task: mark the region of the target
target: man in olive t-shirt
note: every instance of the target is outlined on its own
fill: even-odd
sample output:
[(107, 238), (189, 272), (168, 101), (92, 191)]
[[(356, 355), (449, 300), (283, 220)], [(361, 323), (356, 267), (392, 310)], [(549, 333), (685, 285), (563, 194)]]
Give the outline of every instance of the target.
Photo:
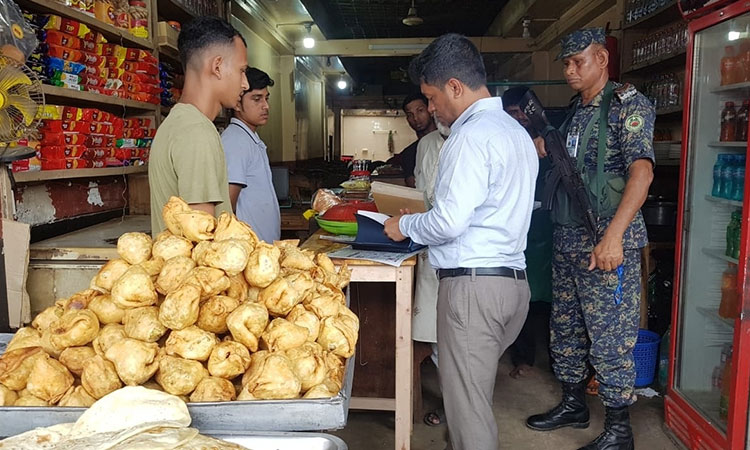
[(185, 75), (183, 94), (179, 103), (173, 107), (169, 115), (158, 129), (151, 148), (149, 166), (152, 235), (156, 235), (166, 228), (162, 216), (162, 208), (171, 196), (179, 196), (193, 208), (217, 215), (224, 211), (231, 212), (225, 159), (220, 137), (212, 122), (222, 108), (234, 108), (240, 100), (242, 92), (248, 88), (245, 72), (247, 62), (245, 41), (229, 23), (216, 17), (199, 17), (183, 27), (178, 40), (178, 45)]

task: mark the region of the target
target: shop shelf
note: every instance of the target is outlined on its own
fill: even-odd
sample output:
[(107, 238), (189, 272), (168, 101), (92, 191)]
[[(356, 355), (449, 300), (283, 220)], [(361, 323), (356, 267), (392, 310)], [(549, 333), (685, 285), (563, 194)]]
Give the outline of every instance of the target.
[(623, 29), (639, 28), (646, 29), (650, 29), (657, 28), (675, 21), (680, 18), (680, 13), (675, 1), (670, 1), (670, 3), (658, 9), (652, 13), (633, 22), (624, 25)]
[(644, 74), (642, 75), (652, 76), (654, 71), (663, 72), (669, 69), (684, 68), (686, 61), (686, 53), (685, 49), (680, 50), (680, 51), (664, 55), (654, 60), (634, 65), (623, 71), (623, 75), (629, 75), (634, 76)]
[(657, 161), (657, 165), (662, 166), (678, 166), (681, 164), (681, 160), (678, 158), (664, 158), (666, 159), (661, 159)]
[(15, 182), (20, 183), (33, 182), (60, 179), (85, 178), (104, 176), (113, 176), (143, 173), (147, 173), (148, 169), (147, 165), (139, 166), (116, 167), (83, 169), (53, 170), (47, 171), (19, 172), (12, 174)]
[(179, 56), (179, 52), (177, 48), (169, 44), (164, 43), (160, 43), (158, 47), (160, 60), (165, 61), (174, 66), (174, 68), (181, 71), (181, 64)]
[(734, 320), (721, 317), (718, 313), (718, 306), (714, 308), (702, 307), (697, 307), (697, 309), (700, 314), (714, 322), (714, 323), (725, 327), (729, 329), (729, 330), (733, 330), (734, 326)]
[(743, 149), (747, 147), (748, 143), (743, 141), (713, 141), (708, 144), (709, 147), (724, 148), (739, 148)]
[(703, 248), (702, 253), (708, 256), (726, 261), (734, 264), (738, 264), (738, 260), (734, 258), (729, 257), (725, 255), (725, 251), (723, 249), (713, 248)]
[(738, 83), (720, 86), (711, 89), (708, 91), (714, 93), (733, 92), (745, 92), (750, 91), (750, 82), (741, 82), (743, 83)]
[(739, 207), (739, 208), (743, 207), (743, 201), (737, 201), (713, 196), (709, 195), (706, 195), (705, 198), (708, 201), (725, 205), (735, 207)]
[(42, 85), (45, 96), (45, 102), (48, 104), (72, 104), (76, 106), (85, 107), (89, 106), (107, 110), (130, 109), (140, 111), (151, 111), (155, 112), (159, 105), (115, 97), (108, 96), (92, 92), (81, 91), (50, 85)]
[(127, 31), (106, 23), (75, 9), (52, 0), (16, 0), (20, 7), (36, 12), (59, 15), (73, 19), (85, 24), (92, 29), (101, 32), (109, 41), (131, 47), (135, 47), (153, 50), (155, 46), (151, 40), (137, 37)]
[(157, 7), (158, 15), (165, 20), (171, 20), (180, 22), (182, 24), (188, 22), (192, 19), (197, 16), (194, 12), (189, 9), (177, 0), (158, 0)]

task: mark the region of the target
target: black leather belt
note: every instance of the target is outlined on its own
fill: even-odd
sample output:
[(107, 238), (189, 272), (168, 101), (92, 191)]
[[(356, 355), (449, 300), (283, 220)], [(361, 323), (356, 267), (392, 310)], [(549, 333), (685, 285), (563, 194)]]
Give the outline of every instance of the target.
[(524, 270), (520, 270), (504, 267), (497, 267), (495, 268), (473, 268), (438, 269), (438, 278), (441, 279), (449, 277), (468, 276), (474, 275), (477, 276), (496, 276), (513, 278), (521, 280), (526, 280), (526, 274)]

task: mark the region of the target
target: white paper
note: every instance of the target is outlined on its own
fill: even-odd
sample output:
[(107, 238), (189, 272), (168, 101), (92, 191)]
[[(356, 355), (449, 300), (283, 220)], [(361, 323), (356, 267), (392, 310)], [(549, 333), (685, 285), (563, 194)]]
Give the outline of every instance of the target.
[(355, 213), (369, 218), (374, 220), (384, 226), (386, 220), (390, 218), (388, 215), (376, 212), (360, 210)]
[(426, 248), (410, 253), (388, 252), (365, 250), (358, 250), (354, 249), (350, 246), (326, 254), (331, 258), (367, 260), (395, 267), (399, 267), (406, 260), (415, 255), (427, 250)]

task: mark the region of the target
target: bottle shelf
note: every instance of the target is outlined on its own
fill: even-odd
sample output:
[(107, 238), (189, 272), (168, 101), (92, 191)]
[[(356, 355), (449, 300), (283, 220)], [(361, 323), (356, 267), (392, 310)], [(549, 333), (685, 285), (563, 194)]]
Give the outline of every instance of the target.
[(718, 311), (718, 307), (714, 308), (702, 307), (697, 307), (698, 312), (705, 317), (711, 320), (715, 323), (722, 326), (729, 328), (730, 330), (734, 328), (735, 323), (733, 319), (724, 318), (719, 315)]
[(723, 249), (711, 248), (703, 248), (702, 253), (706, 255), (714, 258), (723, 260), (727, 262), (735, 264), (739, 264), (738, 259), (732, 258), (725, 255), (725, 251)]
[(658, 65), (657, 72), (663, 72), (669, 69), (684, 68), (686, 61), (686, 49), (682, 49), (677, 52), (670, 53), (657, 58), (653, 60), (633, 65), (622, 72), (623, 75), (653, 75), (655, 68), (653, 67)]
[(677, 119), (682, 117), (683, 109), (683, 105), (678, 105), (680, 106), (675, 106), (657, 109), (656, 112), (656, 116), (662, 118), (670, 118)]
[(720, 86), (709, 90), (709, 92), (716, 93), (729, 92), (738, 91), (736, 92), (750, 91), (750, 82), (741, 82), (743, 83), (738, 83), (727, 85)]
[(740, 208), (744, 206), (742, 201), (736, 201), (710, 195), (706, 195), (705, 198), (708, 201), (721, 204), (728, 206), (736, 207)]
[(622, 29), (638, 29), (636, 28), (651, 29), (656, 28), (670, 23), (680, 18), (680, 14), (675, 1), (670, 1), (669, 3), (654, 11), (650, 14), (630, 23), (624, 24)]
[(748, 143), (743, 141), (713, 141), (709, 142), (708, 146), (710, 147), (725, 148), (723, 147), (746, 148)]
[[(91, 29), (101, 32), (110, 42), (119, 43), (126, 46), (142, 48), (150, 50), (154, 50), (154, 45), (151, 40), (137, 37), (128, 31), (114, 26), (99, 20), (94, 17), (68, 6), (64, 5), (53, 0), (17, 0), (19, 6), (35, 12), (60, 15), (77, 21), (87, 25)], [(152, 33), (153, 29), (148, 31)]]

